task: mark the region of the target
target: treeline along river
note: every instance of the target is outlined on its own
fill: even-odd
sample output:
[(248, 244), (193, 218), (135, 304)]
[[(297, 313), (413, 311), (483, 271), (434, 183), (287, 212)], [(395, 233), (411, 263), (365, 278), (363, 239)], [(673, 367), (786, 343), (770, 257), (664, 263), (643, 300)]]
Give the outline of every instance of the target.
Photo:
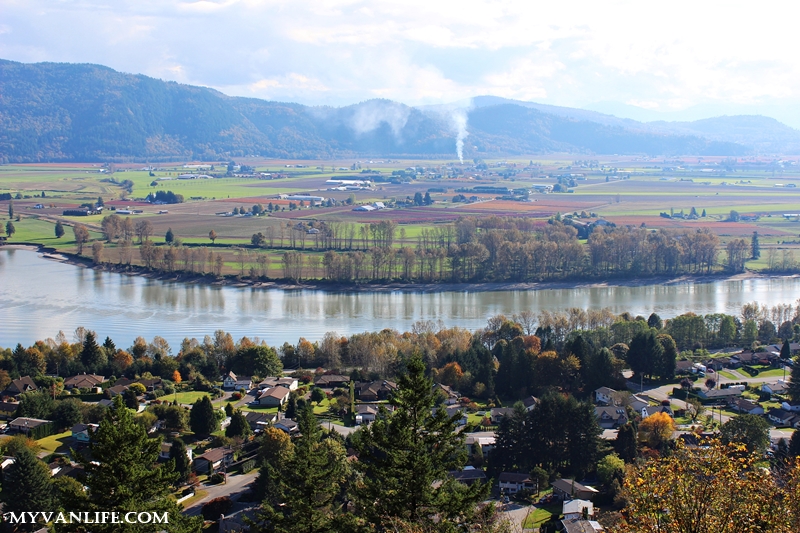
[(303, 337), (314, 342), (331, 330), (343, 335), (389, 328), (407, 332), (417, 320), (442, 320), (446, 326), (458, 326), (472, 330), (485, 326), (488, 316), (543, 310), (560, 311), (574, 307), (589, 309), (609, 308), (612, 312), (648, 315), (654, 311), (664, 319), (690, 311), (698, 314), (723, 313), (738, 315), (743, 304), (754, 301), (770, 306), (781, 303), (794, 303), (800, 296), (800, 278), (784, 277), (702, 281), (630, 286), (585, 286), (531, 290), (501, 290), (491, 291), (445, 290), (435, 292), (391, 291), (334, 292), (330, 291), (263, 289), (178, 283), (98, 271), (44, 259), (34, 251), (0, 248), (0, 347), (12, 347), (19, 342), (26, 346), (64, 330), (69, 339), (78, 325), (97, 331), (101, 339), (108, 335), (120, 346), (129, 346), (138, 335), (150, 339), (156, 335), (162, 336), (176, 349), (184, 337), (202, 338), (220, 328), (236, 337), (259, 337), (274, 346)]

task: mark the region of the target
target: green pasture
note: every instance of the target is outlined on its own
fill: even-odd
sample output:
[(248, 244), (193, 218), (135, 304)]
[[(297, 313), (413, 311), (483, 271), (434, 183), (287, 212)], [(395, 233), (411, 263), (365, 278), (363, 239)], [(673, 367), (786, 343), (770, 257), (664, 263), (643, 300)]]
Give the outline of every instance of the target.
[(42, 439), (37, 440), (37, 444), (41, 447), (42, 450), (52, 453), (58, 453), (65, 454), (69, 452), (69, 447), (74, 444), (71, 441), (71, 431), (68, 430), (62, 433), (51, 435)]

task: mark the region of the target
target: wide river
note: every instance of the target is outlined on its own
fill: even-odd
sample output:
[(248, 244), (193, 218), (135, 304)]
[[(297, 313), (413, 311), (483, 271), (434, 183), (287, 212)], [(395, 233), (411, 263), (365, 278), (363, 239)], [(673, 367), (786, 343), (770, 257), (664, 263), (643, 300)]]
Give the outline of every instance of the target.
[(502, 313), (508, 315), (525, 310), (564, 310), (571, 307), (600, 309), (606, 307), (617, 313), (625, 311), (646, 316), (655, 310), (663, 319), (689, 311), (701, 314), (720, 312), (738, 314), (743, 304), (755, 300), (763, 304), (794, 303), (800, 296), (800, 278), (771, 278), (658, 285), (562, 288), (537, 290), (417, 292), (338, 292), (222, 287), (176, 283), (97, 271), (48, 260), (29, 250), (0, 249), (0, 347), (12, 347), (19, 342), (26, 346), (64, 330), (70, 340), (76, 327), (82, 326), (96, 331), (101, 340), (109, 335), (120, 347), (128, 347), (138, 335), (150, 340), (157, 335), (165, 337), (175, 351), (184, 337), (202, 338), (218, 329), (230, 332), (236, 340), (244, 336), (261, 338), (276, 347), (286, 341), (296, 343), (299, 337), (318, 341), (327, 330), (345, 334), (389, 328), (407, 332), (417, 320), (442, 320), (445, 325), (476, 329), (485, 325), (488, 317)]

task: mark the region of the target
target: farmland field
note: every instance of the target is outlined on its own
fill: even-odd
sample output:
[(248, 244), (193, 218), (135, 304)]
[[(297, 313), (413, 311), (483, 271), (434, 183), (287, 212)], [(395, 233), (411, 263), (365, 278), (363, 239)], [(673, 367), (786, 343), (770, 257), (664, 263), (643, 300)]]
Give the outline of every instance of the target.
[[(168, 229), (187, 246), (211, 245), (210, 232), (216, 233), (214, 248), (223, 256), (223, 273), (236, 273), (237, 257), (231, 246), (248, 246), (254, 233), (273, 239), (264, 247), (276, 275), (281, 255), (286, 248), (317, 249), (319, 243), (310, 235), (290, 246), (291, 230), (319, 223), (340, 224), (354, 234), (358, 244), (364, 226), (393, 221), (401, 229), (392, 246), (416, 246), (418, 239), (463, 217), (522, 217), (536, 220), (541, 228), (553, 217), (570, 216), (590, 222), (601, 219), (616, 225), (650, 229), (707, 230), (719, 236), (721, 254), (729, 241), (758, 233), (763, 250), (761, 258), (747, 260), (747, 268), (761, 270), (800, 255), (800, 210), (800, 168), (797, 158), (777, 162), (764, 158), (687, 158), (671, 160), (611, 156), (591, 161), (575, 161), (572, 156), (552, 156), (463, 164), (439, 161), (294, 161), (249, 159), (247, 172), (229, 171), (227, 162), (164, 164), (153, 167), (136, 164), (41, 164), (0, 166), (0, 192), (12, 195), (15, 231), (9, 241), (43, 244), (72, 254), (76, 248), (71, 226), (83, 223), (90, 231), (90, 239), (100, 239), (100, 222), (110, 209), (139, 209), (133, 221), (147, 220), (152, 224), (154, 241), (161, 242)], [(96, 202), (101, 197), (107, 208), (103, 214), (83, 217), (63, 216), (64, 209)], [(148, 194), (166, 190), (183, 197), (183, 203), (157, 206), (145, 201)], [(372, 181), (371, 188), (360, 190), (335, 190), (340, 184), (326, 183), (331, 179)], [(325, 197), (324, 205), (314, 206), (278, 196), (295, 194)], [(355, 212), (356, 206), (382, 202), (388, 208)], [(5, 227), (10, 201), (0, 201), (0, 220)], [(57, 220), (65, 224), (66, 234), (57, 240), (53, 227)], [(561, 187), (560, 193), (536, 193), (532, 187)], [(256, 205), (268, 210), (258, 216), (234, 214), (251, 210)], [(114, 242), (105, 245), (106, 257), (116, 256)], [(415, 201), (428, 193), (431, 202), (419, 206)], [(188, 174), (207, 176), (200, 179), (177, 179)], [(735, 210), (739, 221), (729, 220)]]

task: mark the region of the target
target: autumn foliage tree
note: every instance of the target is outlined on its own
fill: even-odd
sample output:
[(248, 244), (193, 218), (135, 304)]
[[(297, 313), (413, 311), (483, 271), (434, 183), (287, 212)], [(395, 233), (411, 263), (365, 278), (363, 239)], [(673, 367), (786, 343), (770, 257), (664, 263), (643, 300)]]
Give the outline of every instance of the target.
[(670, 455), (652, 460), (629, 471), (624, 484), (624, 496), (628, 506), (623, 510), (624, 522), (610, 531), (617, 533), (655, 533), (659, 532), (694, 533), (754, 533), (758, 532), (785, 533), (800, 531), (800, 503), (796, 496), (800, 478), (800, 462), (796, 464), (783, 478), (767, 469), (757, 467), (758, 455), (748, 453), (742, 444), (723, 445), (718, 441), (710, 441), (699, 447), (689, 447), (678, 441), (676, 450)]
[(639, 431), (645, 435), (651, 448), (658, 449), (671, 438), (672, 433), (675, 429), (675, 424), (673, 420), (667, 413), (661, 412), (657, 412), (643, 420), (639, 426)]

